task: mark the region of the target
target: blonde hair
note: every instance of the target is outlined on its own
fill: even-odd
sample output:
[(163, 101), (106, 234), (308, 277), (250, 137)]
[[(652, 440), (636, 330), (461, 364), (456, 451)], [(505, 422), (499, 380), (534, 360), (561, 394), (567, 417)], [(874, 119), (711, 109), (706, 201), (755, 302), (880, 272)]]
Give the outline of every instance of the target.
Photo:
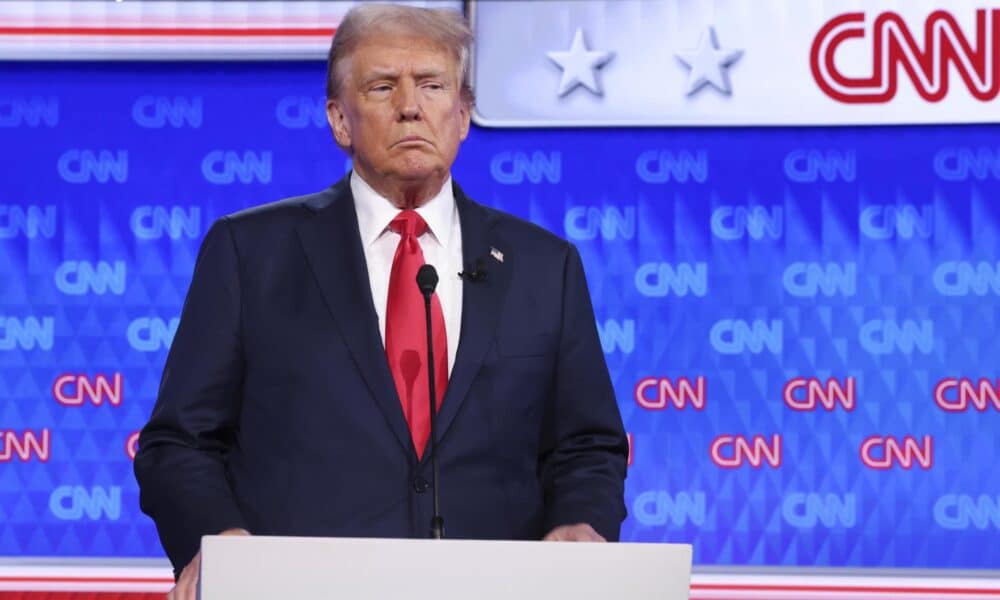
[(368, 38), (378, 35), (388, 35), (410, 36), (429, 40), (444, 47), (453, 55), (459, 68), (458, 72), (463, 100), (471, 106), (474, 97), (469, 78), (471, 49), (473, 34), (464, 16), (455, 11), (446, 9), (431, 9), (400, 5), (384, 4), (364, 4), (353, 8), (346, 14), (334, 35), (328, 55), (326, 91), (328, 98), (336, 98), (340, 92), (342, 74), (338, 66), (360, 45)]

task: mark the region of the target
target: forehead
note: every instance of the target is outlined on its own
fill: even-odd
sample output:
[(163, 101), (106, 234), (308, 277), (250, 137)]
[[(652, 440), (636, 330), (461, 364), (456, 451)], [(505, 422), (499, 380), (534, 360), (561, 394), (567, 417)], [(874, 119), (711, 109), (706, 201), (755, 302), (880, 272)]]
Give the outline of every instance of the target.
[(348, 61), (350, 70), (355, 77), (363, 77), (373, 72), (388, 72), (399, 73), (413, 71), (438, 70), (446, 71), (457, 67), (457, 57), (444, 45), (431, 39), (416, 37), (381, 35), (364, 39), (352, 52)]

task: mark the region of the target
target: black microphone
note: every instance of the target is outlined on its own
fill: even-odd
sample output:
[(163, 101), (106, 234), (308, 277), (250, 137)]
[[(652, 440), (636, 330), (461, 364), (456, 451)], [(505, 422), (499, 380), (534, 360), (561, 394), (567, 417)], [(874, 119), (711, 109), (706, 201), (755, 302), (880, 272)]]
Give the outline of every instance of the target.
[(439, 498), (439, 473), (436, 452), (436, 433), (435, 429), (436, 415), (436, 395), (434, 357), (433, 347), (431, 297), (438, 282), (438, 275), (433, 265), (425, 264), (419, 268), (416, 278), (416, 282), (424, 298), (427, 336), (427, 356), (430, 414), (430, 455), (433, 477), (433, 515), (431, 521), (431, 537), (435, 539), (444, 539), (444, 520), (440, 513)]
[(458, 275), (461, 279), (472, 282), (477, 282), (486, 278), (486, 269), (485, 269), (482, 258), (477, 258), (474, 263), (465, 267), (463, 271), (458, 273)]

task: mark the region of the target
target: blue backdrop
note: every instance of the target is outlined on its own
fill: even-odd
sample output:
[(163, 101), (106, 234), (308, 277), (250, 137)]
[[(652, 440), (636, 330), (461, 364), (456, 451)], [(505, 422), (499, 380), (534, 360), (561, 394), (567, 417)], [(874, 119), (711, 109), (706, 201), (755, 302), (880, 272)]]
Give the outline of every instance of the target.
[[(602, 340), (633, 449), (627, 487), (624, 540), (693, 542), (698, 564), (1000, 568), (1000, 416), (997, 327), (1000, 310), (1000, 126), (947, 127), (516, 130), (473, 129), (454, 169), (457, 180), (474, 199), (535, 221), (578, 245), (585, 261)], [(350, 166), (332, 142), (322, 111), (325, 68), (321, 63), (188, 63), (0, 63), (0, 554), (50, 556), (163, 556), (151, 521), (139, 512), (130, 459), (135, 434), (148, 416), (201, 238), (214, 218), (245, 207), (320, 189), (339, 179)]]

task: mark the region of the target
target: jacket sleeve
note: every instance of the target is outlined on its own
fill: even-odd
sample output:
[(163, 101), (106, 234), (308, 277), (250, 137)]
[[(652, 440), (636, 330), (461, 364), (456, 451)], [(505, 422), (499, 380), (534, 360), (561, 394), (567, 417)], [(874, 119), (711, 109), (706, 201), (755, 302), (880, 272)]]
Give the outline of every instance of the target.
[(230, 528), (247, 528), (226, 478), (226, 455), (234, 440), (240, 410), (244, 365), (241, 341), (241, 313), (239, 260), (229, 223), (222, 218), (210, 228), (201, 246), (179, 324), (167, 358), (152, 416), (140, 434), (134, 469), (139, 484), (141, 509), (154, 520), (164, 549), (178, 574), (199, 550), (201, 535), (213, 535)]
[(591, 301), (580, 257), (575, 247), (569, 244), (563, 275), (562, 322), (552, 399), (543, 428), (540, 461), (540, 475), (545, 498), (545, 533), (561, 525), (587, 523), (609, 541), (617, 541), (626, 512), (624, 501), (624, 481), (626, 474), (627, 440), (598, 335)]

